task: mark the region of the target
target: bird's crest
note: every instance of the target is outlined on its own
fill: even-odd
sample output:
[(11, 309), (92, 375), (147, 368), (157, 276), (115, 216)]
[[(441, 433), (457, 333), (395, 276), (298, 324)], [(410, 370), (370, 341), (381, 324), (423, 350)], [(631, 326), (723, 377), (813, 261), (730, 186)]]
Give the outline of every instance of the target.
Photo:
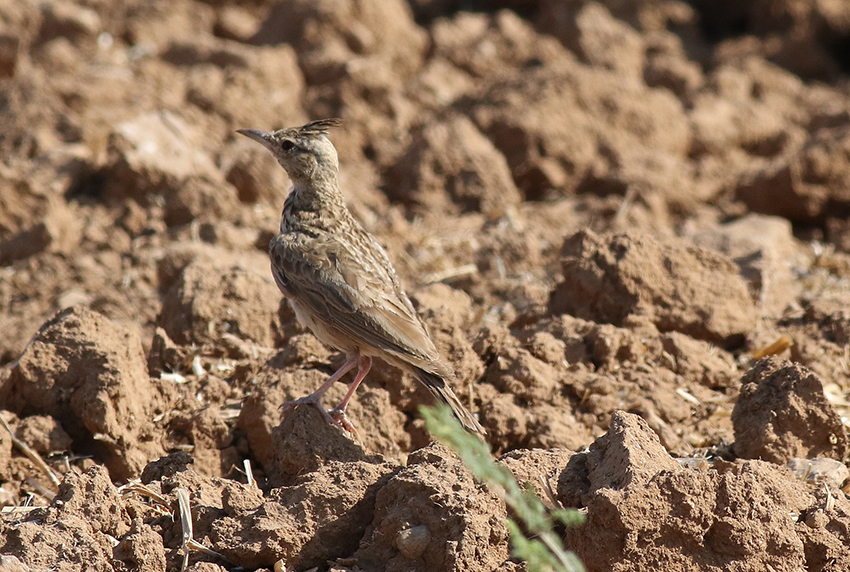
[(299, 135), (326, 135), (330, 128), (338, 127), (342, 125), (342, 119), (336, 118), (328, 118), (310, 122), (298, 129)]

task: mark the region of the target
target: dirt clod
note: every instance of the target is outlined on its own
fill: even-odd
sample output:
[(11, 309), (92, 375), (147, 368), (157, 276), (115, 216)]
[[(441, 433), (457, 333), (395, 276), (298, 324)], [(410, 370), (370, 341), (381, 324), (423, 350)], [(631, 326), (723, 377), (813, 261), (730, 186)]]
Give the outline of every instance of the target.
[(619, 325), (628, 319), (644, 318), (651, 320), (660, 331), (676, 331), (713, 342), (739, 341), (755, 326), (755, 310), (745, 284), (738, 274), (736, 266), (728, 259), (714, 252), (681, 244), (665, 244), (637, 234), (600, 236), (590, 231), (580, 231), (565, 240), (561, 252), (564, 281), (557, 286), (551, 302), (553, 312), (567, 312), (587, 319)]
[[(505, 508), (491, 493), (476, 483), (454, 454), (439, 445), (430, 445), (410, 455), (407, 466), (396, 473), (378, 491), (373, 519), (355, 555), (361, 567), (384, 567), (387, 571), (408, 570), (460, 569), (476, 566), (493, 569), (507, 559), (507, 531), (504, 526)], [(427, 548), (419, 555), (417, 545), (429, 538)], [(428, 532), (408, 532), (423, 526)]]
[(273, 464), (281, 481), (286, 482), (302, 474), (313, 472), (330, 460), (343, 461), (366, 461), (366, 454), (361, 447), (347, 438), (340, 429), (329, 424), (314, 406), (308, 404), (297, 406), (288, 413), (279, 426), (275, 428), (272, 434), (275, 452)]
[(16, 437), (41, 454), (46, 454), (68, 450), (72, 444), (72, 439), (56, 421), (53, 416), (33, 415), (21, 420), (16, 430)]
[(213, 523), (211, 534), (215, 543), (232, 562), (240, 562), (247, 567), (271, 567), (281, 558), (287, 566), (307, 569), (339, 556), (350, 554), (355, 550), (372, 513), (377, 492), (386, 481), (385, 475), (390, 471), (390, 466), (360, 461), (331, 461), (315, 471), (308, 471), (292, 485), (275, 489), (273, 494), (258, 507), (236, 511), (235, 515), (219, 519)]
[(797, 534), (794, 515), (805, 509), (812, 501), (804, 486), (788, 484), (784, 472), (772, 465), (757, 461), (749, 461), (719, 470), (697, 470), (685, 468), (662, 472), (645, 484), (619, 490), (604, 488), (592, 495), (588, 503), (588, 521), (580, 527), (568, 530), (568, 542), (582, 559), (589, 572), (608, 570), (626, 561), (643, 568), (665, 562), (674, 569), (709, 569), (714, 566), (726, 569), (744, 564), (789, 571), (801, 568), (806, 560), (804, 538)]
[(764, 459), (781, 465), (796, 457), (810, 458), (824, 456), (843, 461), (847, 454), (847, 434), (839, 415), (825, 397), (821, 381), (805, 367), (775, 358), (766, 358), (759, 362), (747, 373), (742, 381), (741, 394), (732, 413), (735, 435), (734, 451), (742, 458)]
[[(595, 492), (601, 489), (621, 490), (632, 484), (637, 487), (648, 482), (661, 471), (676, 471), (681, 467), (661, 445), (658, 437), (640, 416), (618, 411), (612, 416), (609, 431), (593, 443), (587, 453), (580, 453), (571, 457), (558, 481), (558, 491), (560, 499), (567, 506), (581, 505)], [(577, 492), (581, 498), (576, 498)]]
[(138, 518), (133, 520), (130, 531), (122, 538), (114, 550), (114, 558), (124, 564), (128, 569), (140, 572), (158, 572), (166, 568), (166, 556), (161, 537), (151, 527)]
[(280, 296), (274, 284), (250, 272), (238, 269), (224, 270), (211, 264), (196, 262), (185, 267), (178, 282), (166, 294), (159, 319), (160, 324), (171, 339), (180, 344), (213, 344), (225, 334), (230, 334), (272, 348), (279, 328), (277, 309)]
[[(491, 217), (499, 217), (508, 207), (518, 204), (520, 197), (504, 158), (465, 116), (453, 115), (439, 122), (427, 126), (419, 133), (415, 134), (408, 150), (388, 173), (388, 190), (391, 197), (400, 199), (414, 206), (413, 212), (420, 213), (452, 211), (465, 212), (481, 212)], [(447, 197), (452, 203), (443, 204)]]
[(58, 314), (41, 328), (18, 362), (3, 386), (2, 397), (8, 408), (21, 415), (44, 414), (66, 420), (65, 429), (80, 447), (103, 452), (113, 478), (120, 480), (139, 473), (152, 455), (159, 456), (161, 449), (157, 442), (146, 439), (152, 430), (151, 420), (157, 404), (157, 391), (149, 379), (140, 341), (137, 333), (103, 316), (82, 307), (73, 307)]

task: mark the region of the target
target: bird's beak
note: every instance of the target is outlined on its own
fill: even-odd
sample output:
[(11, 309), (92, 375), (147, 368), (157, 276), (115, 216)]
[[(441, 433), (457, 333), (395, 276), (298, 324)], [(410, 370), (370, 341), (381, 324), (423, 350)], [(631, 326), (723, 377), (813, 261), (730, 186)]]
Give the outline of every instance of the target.
[(238, 129), (237, 132), (247, 137), (256, 141), (261, 144), (268, 149), (272, 150), (272, 146), (270, 138), (270, 133), (259, 130), (253, 129)]

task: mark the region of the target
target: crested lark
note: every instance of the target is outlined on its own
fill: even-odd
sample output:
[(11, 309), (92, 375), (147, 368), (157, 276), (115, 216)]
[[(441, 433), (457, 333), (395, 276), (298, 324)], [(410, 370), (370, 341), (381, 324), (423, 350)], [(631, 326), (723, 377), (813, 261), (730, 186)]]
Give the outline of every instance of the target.
[[(293, 184), (283, 208), (279, 234), (271, 241), (269, 250), (273, 276), (279, 288), (288, 299), (299, 321), (306, 326), (324, 343), (345, 352), (347, 361), (311, 395), (284, 406), (285, 411), (298, 403), (312, 403), (332, 422), (353, 433), (354, 429), (344, 414), (349, 401), (370, 368), (374, 356), (390, 364), (413, 374), (440, 400), (449, 405), (458, 419), (469, 430), (484, 433), (483, 428), (461, 403), (447, 383), (454, 376), (451, 368), (441, 358), (425, 326), (402, 289), (386, 252), (354, 218), (346, 207), (337, 179), (339, 165), (336, 149), (326, 136), (328, 129), (340, 124), (339, 120), (327, 119), (272, 132), (241, 128), (238, 132), (258, 142), (268, 149), (287, 172)], [(331, 386), (356, 365), (359, 370), (340, 404), (328, 413), (320, 400)]]

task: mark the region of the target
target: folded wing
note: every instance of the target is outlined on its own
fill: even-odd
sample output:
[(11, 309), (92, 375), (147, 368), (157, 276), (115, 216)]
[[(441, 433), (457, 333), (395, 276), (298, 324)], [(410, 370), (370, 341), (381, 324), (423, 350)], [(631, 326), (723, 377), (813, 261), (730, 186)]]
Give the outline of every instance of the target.
[(365, 241), (343, 242), (334, 235), (304, 237), (288, 234), (280, 234), (270, 243), (270, 253), (275, 280), (283, 293), (307, 308), (317, 317), (357, 342), (388, 353), (413, 366), (441, 376), (451, 376), (451, 371), (441, 360), (424, 324), (401, 289), (394, 271), (382, 249), (365, 237)]

